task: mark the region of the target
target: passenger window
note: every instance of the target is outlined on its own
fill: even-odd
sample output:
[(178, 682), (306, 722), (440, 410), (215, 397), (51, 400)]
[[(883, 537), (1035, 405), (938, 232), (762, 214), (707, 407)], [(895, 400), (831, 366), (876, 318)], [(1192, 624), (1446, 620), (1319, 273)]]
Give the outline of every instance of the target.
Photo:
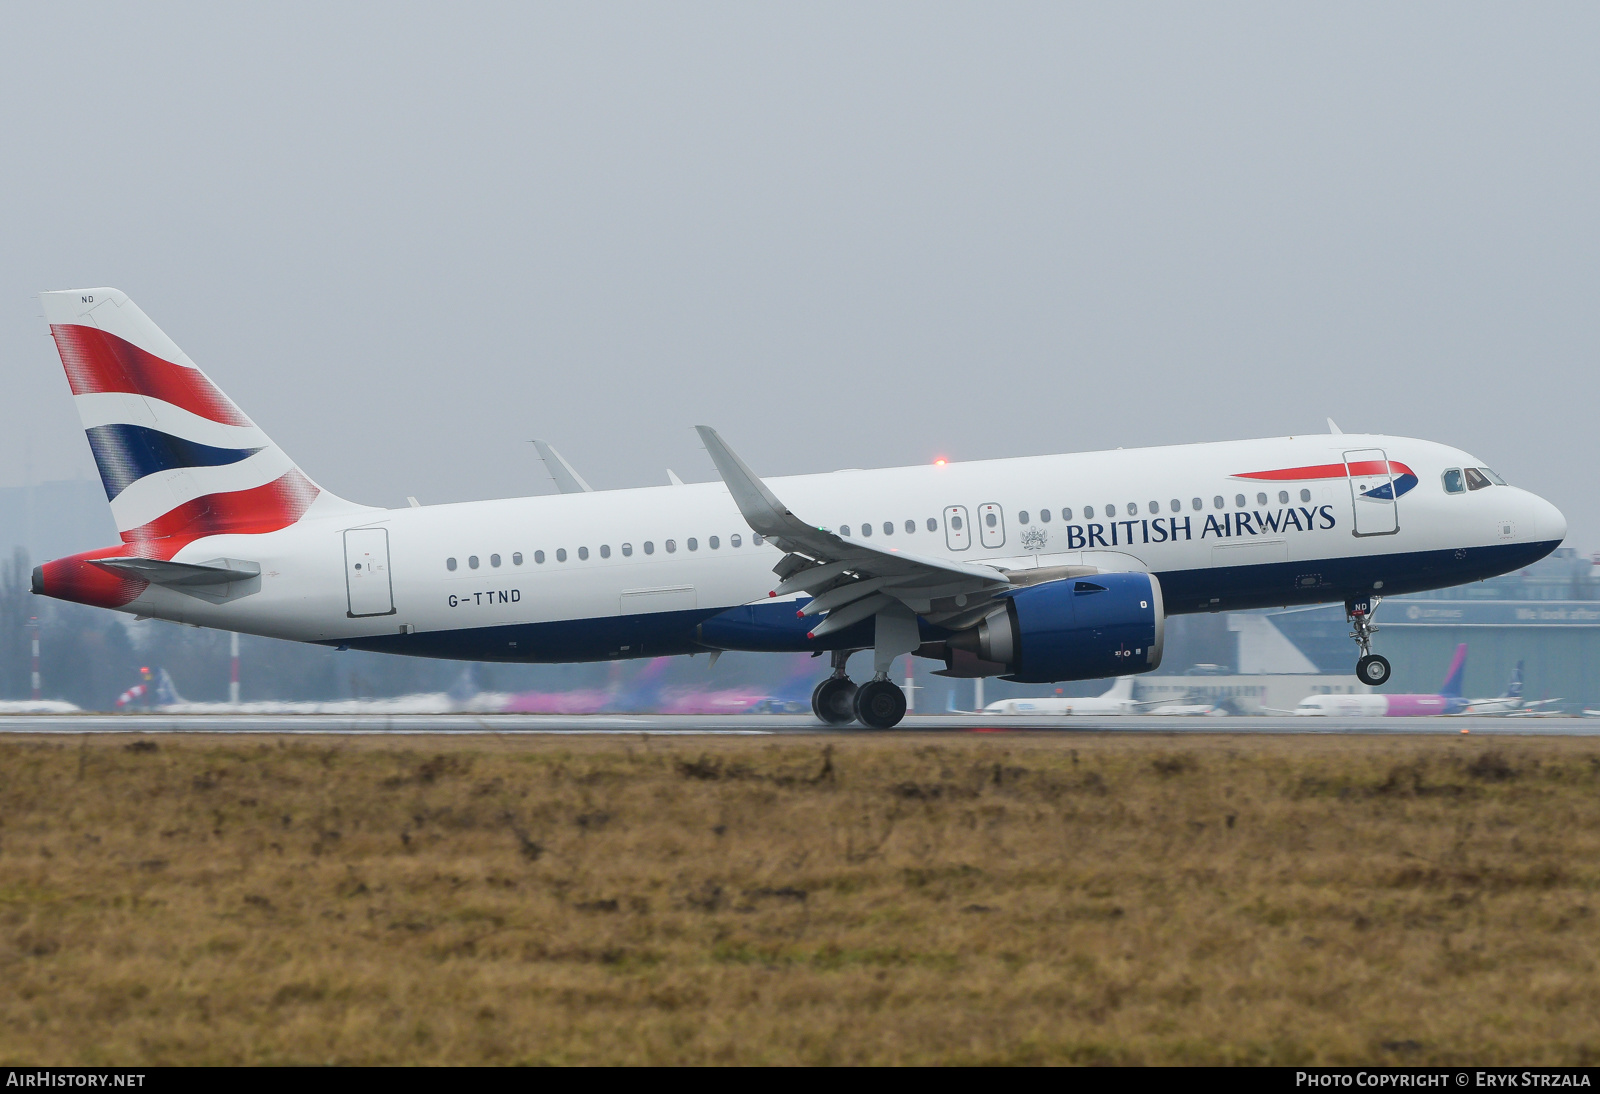
[(1156, 501), (1153, 500), (1148, 503), (1148, 510), (1151, 515), (1160, 513), (1160, 504)]
[(1310, 489), (1301, 489), (1299, 496), (1302, 503), (1309, 503), (1312, 497)]
[(496, 553), (490, 555), (490, 566), (497, 568), (501, 565), (501, 556)]
[(1192, 499), (1192, 508), (1197, 511), (1201, 510), (1203, 507), (1203, 502), (1201, 498), (1196, 497)]
[(951, 525), (952, 529), (959, 532), (963, 526), (963, 522), (961, 516), (951, 516)]
[(886, 521), (883, 524), (883, 535), (892, 535), (894, 530), (894, 526), (892, 522)]
[(469, 568), (474, 569), (479, 568), (480, 564), (478, 556), (469, 556), (468, 563)]
[(870, 538), (872, 531), (871, 523), (863, 523), (861, 526), (861, 536), (864, 538)]
[(1139, 512), (1139, 507), (1137, 503), (1128, 503), (1126, 507), (1126, 513), (1130, 516), (1137, 516)]
[(567, 559), (567, 551), (563, 548), (556, 551), (556, 560), (559, 562), (565, 562)]
[(1029, 524), (1029, 511), (1018, 511), (1018, 519), (1020, 524), (1025, 526)]
[(1488, 478), (1482, 474), (1481, 470), (1477, 468), (1465, 468), (1464, 473), (1466, 478), (1468, 490), (1474, 491), (1489, 487), (1491, 484)]
[(916, 521), (907, 519), (905, 522), (905, 530), (907, 534), (914, 534), (916, 530)]
[(644, 541), (643, 546), (644, 555), (652, 555), (655, 549), (653, 541)]
[(1083, 511), (1085, 520), (1093, 520), (1095, 515), (1095, 511), (1093, 506), (1085, 506)]
[(598, 551), (602, 559), (609, 559), (611, 555), (611, 549), (609, 545), (602, 544)]
[(742, 544), (742, 540), (741, 535), (736, 533), (730, 536), (730, 546), (733, 548), (740, 548)]
[(686, 540), (686, 546), (689, 551), (696, 551), (698, 548), (698, 542), (696, 538), (691, 537)]
[(457, 568), (457, 560), (453, 557), (451, 557), (446, 559), (446, 566), (448, 571), (455, 571)]
[(514, 552), (512, 557), (513, 565), (520, 566), (524, 563), (524, 555), (520, 552)]
[(998, 518), (994, 512), (985, 513), (985, 522), (988, 527), (993, 528), (997, 526)]
[(664, 547), (667, 553), (675, 553), (676, 549), (676, 541), (673, 539), (664, 540)]
[(1067, 522), (1071, 522), (1073, 518), (1073, 510), (1070, 508), (1063, 508), (1062, 513), (1062, 519)]
[(753, 546), (761, 546), (764, 542), (764, 537), (759, 533), (752, 533), (751, 541)]
[(1458, 494), (1465, 490), (1463, 475), (1461, 469), (1452, 468), (1443, 472), (1442, 479), (1444, 489), (1447, 494)]
[(1257, 494), (1257, 505), (1264, 505), (1268, 504), (1268, 496), (1264, 491)]
[(1182, 507), (1179, 499), (1174, 498), (1170, 500), (1169, 505), (1170, 511), (1175, 513), (1180, 512)]
[(631, 543), (626, 543), (621, 544), (621, 552), (624, 557), (631, 557), (633, 550)]
[(1278, 500), (1279, 504), (1288, 504), (1290, 500), (1289, 491), (1283, 490), (1278, 493)]
[(541, 550), (537, 550), (534, 555), (535, 563), (538, 564), (544, 564), (546, 560), (545, 553)]
[(1236, 497), (1236, 507), (1243, 508), (1246, 504), (1246, 497), (1242, 494), (1238, 494)]
[(938, 526), (936, 518), (928, 518), (926, 522), (926, 527), (929, 532), (937, 532)]
[(579, 560), (588, 560), (590, 552), (586, 546), (582, 546), (577, 550)]
[(708, 537), (708, 545), (710, 549), (715, 550), (719, 549), (720, 545), (720, 541), (718, 536), (713, 535), (713, 536)]
[(841, 526), (840, 533), (842, 536), (847, 537), (851, 536), (851, 529), (850, 525), (846, 524)]
[(1225, 507), (1225, 499), (1221, 496), (1215, 496), (1213, 500), (1214, 508), (1221, 509)]
[(1048, 509), (1044, 509), (1039, 512), (1039, 518), (1042, 523), (1049, 523), (1052, 519), (1052, 512)]

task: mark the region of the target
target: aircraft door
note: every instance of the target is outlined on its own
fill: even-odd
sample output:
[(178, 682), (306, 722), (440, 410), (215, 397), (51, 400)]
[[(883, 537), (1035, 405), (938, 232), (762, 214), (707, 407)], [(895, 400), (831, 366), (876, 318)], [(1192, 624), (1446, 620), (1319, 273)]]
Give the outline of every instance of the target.
[(1344, 455), (1353, 506), (1353, 534), (1359, 537), (1395, 534), (1399, 530), (1394, 481), (1396, 477), (1383, 449), (1348, 450)]
[(1002, 507), (993, 503), (987, 503), (980, 506), (978, 510), (979, 527), (981, 542), (985, 548), (999, 548), (1005, 545), (1005, 532)]
[(392, 583), (390, 571), (387, 530), (382, 528), (347, 529), (344, 534), (347, 589), (350, 618), (394, 614)]
[(959, 551), (969, 549), (971, 542), (971, 535), (966, 508), (962, 506), (947, 506), (944, 511), (944, 521), (948, 550)]

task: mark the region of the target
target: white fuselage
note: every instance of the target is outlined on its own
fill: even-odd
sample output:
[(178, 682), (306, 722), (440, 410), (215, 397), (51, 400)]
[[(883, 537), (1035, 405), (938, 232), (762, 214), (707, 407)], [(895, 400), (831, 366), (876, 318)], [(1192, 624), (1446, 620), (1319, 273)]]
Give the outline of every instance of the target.
[[(1445, 470), (1481, 463), (1463, 452), (1432, 442), (1377, 436), (1319, 435), (820, 474), (766, 480), (799, 518), (841, 533), (922, 556), (1017, 569), (1068, 564), (1160, 575), (1168, 614), (1323, 601), (1444, 586), (1511, 569), (1554, 548), (1566, 531), (1560, 512), (1535, 494), (1506, 485), (1448, 495), (1440, 484)], [(631, 622), (662, 613), (712, 614), (750, 603), (769, 613), (778, 549), (756, 541), (722, 482), (384, 510), (319, 498), (296, 524), (265, 534), (208, 536), (185, 546), (174, 561), (248, 560), (260, 566), (259, 590), (219, 604), (153, 583), (123, 611), (281, 638), (480, 659), (571, 660), (683, 651), (626, 640)], [(1359, 496), (1355, 477), (1270, 481), (1240, 477), (1276, 469), (1338, 464), (1353, 450), (1383, 450), (1415, 471), (1417, 485), (1388, 503)], [(387, 558), (353, 574), (349, 531), (382, 529)], [(351, 614), (359, 589), (381, 565), (388, 588), (381, 613)], [(448, 637), (468, 633), (473, 640), (457, 649)]]

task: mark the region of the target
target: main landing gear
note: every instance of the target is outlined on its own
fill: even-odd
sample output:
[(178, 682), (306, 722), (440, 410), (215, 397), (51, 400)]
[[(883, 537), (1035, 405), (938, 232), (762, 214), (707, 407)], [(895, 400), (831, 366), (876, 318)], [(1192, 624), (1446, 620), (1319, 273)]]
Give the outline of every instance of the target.
[(1353, 628), (1350, 635), (1357, 643), (1361, 652), (1356, 668), (1356, 675), (1362, 683), (1375, 687), (1385, 684), (1391, 676), (1391, 667), (1386, 658), (1371, 653), (1371, 637), (1378, 629), (1372, 621), (1382, 597), (1351, 597), (1345, 603), (1346, 614)]
[(812, 709), (817, 718), (828, 725), (842, 726), (856, 720), (855, 703), (859, 688), (847, 677), (845, 665), (852, 650), (837, 650), (832, 653), (833, 674), (819, 683), (812, 695)]
[(907, 703), (903, 689), (884, 676), (880, 676), (858, 687), (846, 675), (845, 663), (853, 651), (841, 650), (832, 653), (834, 673), (817, 686), (812, 695), (812, 709), (817, 718), (828, 725), (843, 726), (858, 720), (863, 726), (874, 729), (888, 729), (898, 724), (905, 715)]

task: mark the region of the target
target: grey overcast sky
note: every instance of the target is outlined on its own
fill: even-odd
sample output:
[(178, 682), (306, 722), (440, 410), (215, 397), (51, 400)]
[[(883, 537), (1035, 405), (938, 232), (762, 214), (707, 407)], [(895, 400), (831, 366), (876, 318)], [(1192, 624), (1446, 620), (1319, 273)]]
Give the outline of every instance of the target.
[(0, 37), (0, 334), (8, 396), (0, 405), (0, 486), (94, 472), (33, 292), (105, 284), (126, 290), (312, 477), (342, 496), (387, 506), (551, 491), (527, 438), (549, 438), (598, 489), (715, 477), (691, 426), (711, 422), (764, 474), (1322, 431), (1329, 414), (1344, 428), (1429, 437), (1464, 447), (1568, 512), (1574, 545), (1600, 548), (1595, 366), (1600, 343), (1600, 8), (1592, 4), (909, 4), (10, 5)]

